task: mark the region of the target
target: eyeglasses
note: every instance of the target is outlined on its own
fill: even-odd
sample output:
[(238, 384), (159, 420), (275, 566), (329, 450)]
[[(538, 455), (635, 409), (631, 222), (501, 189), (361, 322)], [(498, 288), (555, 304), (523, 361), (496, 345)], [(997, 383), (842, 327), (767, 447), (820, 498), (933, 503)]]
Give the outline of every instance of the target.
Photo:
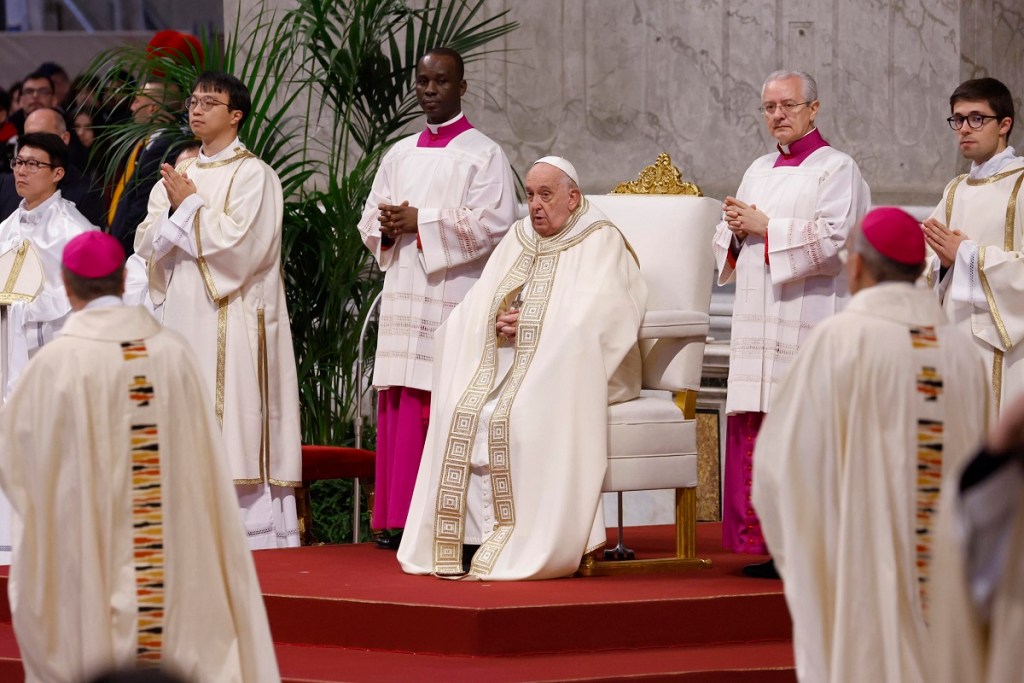
[(46, 97), (52, 95), (53, 91), (49, 88), (44, 87), (42, 88), (26, 88), (21, 90), (20, 97), (35, 97), (33, 96)]
[(198, 97), (196, 96), (189, 96), (184, 102), (186, 110), (190, 111), (197, 105), (202, 111), (207, 112), (212, 110), (214, 106), (221, 105), (225, 106), (231, 109), (229, 103), (219, 101), (211, 97), (205, 96)]
[(965, 120), (972, 130), (980, 130), (985, 124), (986, 120), (993, 119), (997, 120), (1002, 117), (997, 116), (972, 113), (967, 116), (958, 115), (953, 115), (946, 119), (951, 129), (958, 131), (962, 128)]
[(787, 115), (795, 113), (797, 109), (801, 106), (810, 104), (813, 101), (804, 101), (806, 102), (795, 103), (789, 102), (780, 104), (770, 103), (763, 104), (758, 110), (758, 111), (767, 116), (772, 116), (781, 108)]
[(41, 168), (56, 168), (57, 166), (51, 163), (40, 162), (34, 159), (25, 159), (17, 157), (10, 160), (10, 166), (13, 170), (23, 165), (29, 174), (35, 174)]

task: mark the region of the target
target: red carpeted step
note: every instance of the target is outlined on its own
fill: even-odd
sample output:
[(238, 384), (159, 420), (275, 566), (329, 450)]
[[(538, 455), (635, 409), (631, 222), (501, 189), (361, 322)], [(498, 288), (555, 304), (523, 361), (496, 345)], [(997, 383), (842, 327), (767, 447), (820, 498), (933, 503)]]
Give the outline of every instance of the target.
[(277, 645), (276, 650), (283, 680), (287, 683), (325, 683), (337, 681), (403, 682), (413, 680), (443, 680), (450, 683), (486, 681), (490, 683), (509, 683), (521, 681), (567, 681), (674, 680), (689, 683), (792, 683), (795, 679), (790, 643), (769, 642), (764, 643), (693, 648), (676, 648), (508, 657), (462, 657), (301, 646)]
[(24, 680), (24, 673), (12, 625), (8, 623), (0, 623), (0, 681), (19, 681)]
[[(740, 567), (759, 557), (738, 556), (720, 551), (720, 525), (700, 525), (698, 533), (699, 554), (712, 558), (713, 568), (666, 575), (578, 578), (531, 582), (456, 582), (402, 574), (393, 552), (380, 550), (371, 544), (315, 547), (255, 553), (275, 641), (326, 646), (480, 656), (655, 647), (672, 647), (789, 639), (791, 628), (780, 582), (751, 579), (739, 575)], [(667, 553), (674, 540), (673, 527), (628, 528), (627, 539), (641, 557)]]

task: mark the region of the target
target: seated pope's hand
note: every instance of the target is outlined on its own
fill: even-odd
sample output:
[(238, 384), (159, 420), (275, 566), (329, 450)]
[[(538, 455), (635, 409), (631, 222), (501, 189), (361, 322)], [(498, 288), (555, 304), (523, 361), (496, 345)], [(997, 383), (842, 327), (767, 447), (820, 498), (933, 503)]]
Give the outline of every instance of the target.
[(516, 330), (519, 313), (518, 309), (509, 309), (498, 314), (496, 320), (496, 331), (498, 336), (510, 341), (514, 341), (516, 334)]

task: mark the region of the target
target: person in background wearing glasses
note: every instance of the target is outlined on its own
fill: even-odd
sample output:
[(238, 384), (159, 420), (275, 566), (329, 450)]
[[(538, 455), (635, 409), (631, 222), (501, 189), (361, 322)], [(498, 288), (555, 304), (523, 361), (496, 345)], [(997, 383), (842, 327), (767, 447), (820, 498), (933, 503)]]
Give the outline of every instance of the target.
[(19, 135), (24, 134), (24, 124), (27, 116), (38, 109), (45, 107), (56, 107), (58, 104), (53, 83), (50, 77), (44, 73), (34, 72), (26, 76), (22, 84), (19, 97), (20, 109), (12, 114), (10, 118), (11, 123), (16, 127)]
[(1024, 278), (1024, 245), (1024, 209), (1018, 202), (1024, 180), (1024, 160), (1008, 143), (1015, 119), (1013, 98), (1005, 85), (994, 78), (971, 79), (959, 85), (950, 97), (951, 115), (947, 120), (956, 137), (961, 155), (971, 162), (969, 173), (956, 177), (946, 186), (941, 201), (922, 227), (928, 244), (934, 252), (929, 277), (948, 316), (970, 334), (987, 359), (998, 412), (1003, 399), (1024, 392), (1024, 304), (1020, 291)]
[(150, 196), (148, 214), (137, 230), (134, 251), (147, 262), (151, 303), (163, 306), (163, 324), (187, 336), (198, 358), (222, 429), (228, 459), (250, 545), (254, 549), (299, 545), (294, 488), (302, 483), (298, 385), (282, 276), (281, 251), (283, 203), (281, 183), (275, 171), (243, 146), (237, 132), (251, 111), (250, 93), (238, 78), (221, 72), (203, 72), (185, 102), (192, 131), (203, 143), (198, 157), (175, 168), (165, 163)]
[[(840, 256), (849, 232), (870, 206), (870, 192), (854, 159), (828, 145), (814, 125), (820, 108), (815, 80), (803, 71), (777, 71), (768, 76), (763, 86), (761, 110), (769, 133), (777, 141), (776, 150), (755, 160), (746, 171), (735, 197), (726, 197), (713, 244), (721, 285), (736, 281), (727, 398), (727, 432), (723, 518), (723, 546), (738, 553), (765, 554), (767, 550), (750, 497), (755, 442), (762, 421), (771, 408), (775, 392), (797, 350), (817, 324), (840, 310), (849, 296)], [(744, 568), (747, 575), (778, 578), (770, 560)]]
[[(3, 396), (8, 396), (21, 372), (40, 347), (53, 340), (72, 310), (61, 279), (61, 259), (64, 247), (73, 237), (96, 228), (79, 212), (74, 203), (63, 198), (57, 186), (64, 175), (67, 162), (67, 147), (59, 136), (48, 133), (32, 133), (20, 136), (17, 155), (11, 161), (16, 191), (23, 198), (17, 209), (0, 224), (0, 255), (20, 247), (26, 240), (43, 265), (44, 286), (32, 302), (16, 301), (9, 308), (8, 377), (4, 377)], [(10, 509), (7, 499), (0, 495), (0, 564), (10, 564), (12, 535)]]

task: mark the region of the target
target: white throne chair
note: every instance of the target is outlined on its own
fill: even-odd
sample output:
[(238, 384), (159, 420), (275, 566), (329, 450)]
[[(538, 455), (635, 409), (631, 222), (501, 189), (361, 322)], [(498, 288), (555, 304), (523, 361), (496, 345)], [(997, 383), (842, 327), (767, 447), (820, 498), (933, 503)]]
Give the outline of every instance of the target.
[(579, 572), (582, 576), (650, 572), (710, 566), (710, 561), (696, 557), (696, 522), (697, 448), (696, 406), (702, 371), (704, 347), (710, 323), (709, 313), (714, 264), (711, 239), (721, 215), (721, 201), (701, 196), (697, 186), (683, 182), (667, 154), (660, 154), (656, 163), (644, 169), (637, 181), (621, 184), (613, 194), (587, 197), (617, 225), (638, 256), (641, 273), (649, 287), (647, 309), (639, 334), (643, 368), (642, 393), (637, 399), (609, 406), (609, 461), (602, 491), (613, 492), (675, 489), (676, 555), (671, 558), (632, 559), (632, 553), (622, 545), (622, 500), (619, 496), (619, 544), (604, 562), (594, 554), (585, 558)]

